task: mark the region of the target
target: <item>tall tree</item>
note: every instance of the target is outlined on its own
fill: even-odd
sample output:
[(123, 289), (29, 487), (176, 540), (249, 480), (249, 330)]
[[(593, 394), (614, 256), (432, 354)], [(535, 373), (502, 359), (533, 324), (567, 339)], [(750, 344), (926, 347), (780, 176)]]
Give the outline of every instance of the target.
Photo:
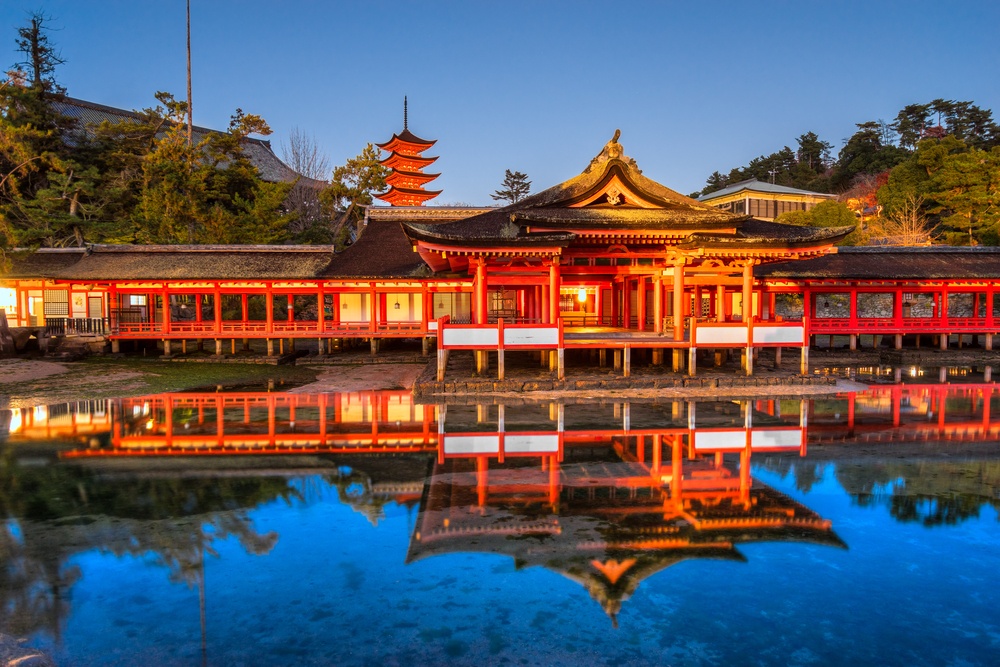
[(282, 160), (290, 167), (307, 180), (300, 179), (295, 182), (289, 194), (286, 204), (287, 210), (297, 216), (289, 231), (296, 242), (322, 241), (329, 229), (329, 217), (320, 200), (320, 188), (316, 187), (316, 181), (326, 181), (330, 174), (328, 157), (321, 151), (314, 138), (294, 127), (289, 134), (288, 143), (281, 143)]
[(531, 183), (528, 179), (527, 175), (521, 172), (508, 170), (507, 168), (501, 188), (497, 190), (491, 195), (492, 199), (499, 201), (505, 201), (509, 204), (516, 203), (529, 194)]
[(334, 169), (330, 186), (320, 194), (321, 200), (332, 219), (324, 239), (316, 240), (328, 243), (343, 243), (345, 233), (349, 224), (357, 224), (363, 217), (362, 207), (373, 204), (373, 194), (387, 190), (386, 178), (390, 170), (380, 163), (380, 150), (369, 142), (360, 154), (348, 160), (345, 164)]

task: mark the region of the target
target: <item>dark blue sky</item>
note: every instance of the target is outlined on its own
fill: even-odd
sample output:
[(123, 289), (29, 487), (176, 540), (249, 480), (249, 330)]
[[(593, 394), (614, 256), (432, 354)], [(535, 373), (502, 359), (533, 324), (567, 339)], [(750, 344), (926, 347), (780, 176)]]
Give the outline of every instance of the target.
[[(839, 148), (860, 121), (893, 118), (902, 106), (939, 97), (972, 101), (1000, 112), (998, 85), (1000, 2), (976, 2), (621, 2), (551, 1), (361, 2), (192, 0), (195, 123), (224, 129), (236, 106), (267, 118), (277, 152), (293, 126), (314, 137), (335, 165), (360, 152), (366, 142), (383, 142), (402, 127), (402, 96), (410, 99), (410, 129), (424, 138), (437, 139), (439, 203), (487, 204), (506, 167), (528, 173), (537, 191), (578, 174), (619, 127), (624, 147), (648, 176), (686, 194), (701, 187), (712, 170), (725, 171), (789, 144), (809, 130)], [(52, 37), (67, 60), (58, 77), (73, 96), (124, 108), (150, 106), (157, 89), (185, 96), (184, 1), (0, 0), (0, 65), (15, 63), (14, 32), (39, 7), (54, 18)]]

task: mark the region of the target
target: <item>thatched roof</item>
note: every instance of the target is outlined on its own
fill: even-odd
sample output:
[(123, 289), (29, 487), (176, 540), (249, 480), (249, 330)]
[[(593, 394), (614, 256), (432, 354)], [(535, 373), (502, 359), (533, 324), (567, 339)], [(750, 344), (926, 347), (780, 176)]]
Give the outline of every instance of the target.
[(914, 248), (876, 247), (840, 247), (837, 253), (806, 260), (782, 262), (755, 267), (754, 273), (757, 278), (821, 279), (911, 280), (1000, 278), (1000, 248), (931, 246)]
[(356, 242), (335, 256), (322, 275), (328, 278), (340, 277), (361, 278), (415, 277), (430, 275), (430, 271), (418, 254), (413, 251), (411, 242), (405, 235), (399, 222), (390, 220), (369, 220)]
[[(321, 189), (327, 186), (325, 182), (305, 177), (295, 171), (283, 162), (272, 150), (270, 141), (247, 137), (241, 141), (241, 146), (247, 157), (257, 169), (262, 179), (269, 182), (290, 182), (298, 180), (299, 185)], [(142, 116), (136, 112), (69, 97), (65, 97), (52, 103), (58, 113), (75, 119), (79, 122), (81, 130), (87, 131), (87, 126), (95, 126), (105, 121), (115, 123), (126, 121), (138, 123), (143, 121)], [(194, 125), (192, 134), (195, 142), (201, 141), (206, 135), (214, 133), (219, 134), (224, 132)]]
[(85, 256), (86, 248), (51, 249), (47, 248), (33, 252), (25, 250), (12, 252), (8, 255), (9, 261), (9, 270), (0, 272), (0, 278), (52, 278), (58, 275), (64, 270), (81, 260)]
[(314, 278), (326, 268), (333, 255), (333, 246), (270, 246), (248, 245), (215, 246), (184, 245), (93, 245), (80, 261), (64, 269), (55, 277), (63, 279), (100, 281), (107, 280), (158, 280), (169, 279), (188, 280), (279, 279)]

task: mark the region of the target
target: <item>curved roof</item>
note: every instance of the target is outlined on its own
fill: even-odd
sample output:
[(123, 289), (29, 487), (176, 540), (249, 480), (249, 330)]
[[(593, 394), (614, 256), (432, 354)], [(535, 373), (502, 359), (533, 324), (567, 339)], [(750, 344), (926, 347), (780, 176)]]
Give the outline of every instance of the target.
[(578, 236), (592, 232), (639, 231), (692, 234), (681, 247), (703, 244), (722, 246), (792, 247), (836, 242), (848, 234), (851, 228), (825, 230), (751, 220), (747, 216), (734, 214), (685, 196), (644, 176), (634, 160), (624, 155), (617, 134), (579, 176), (512, 204), (462, 220), (430, 226), (415, 222), (403, 223), (411, 239), (486, 247), (491, 241), (505, 245), (566, 245)]
[(396, 152), (399, 145), (412, 145), (420, 152), (429, 148), (435, 144), (437, 140), (426, 140), (416, 136), (406, 128), (399, 134), (394, 133), (391, 139), (385, 143), (375, 144), (379, 148), (391, 152)]

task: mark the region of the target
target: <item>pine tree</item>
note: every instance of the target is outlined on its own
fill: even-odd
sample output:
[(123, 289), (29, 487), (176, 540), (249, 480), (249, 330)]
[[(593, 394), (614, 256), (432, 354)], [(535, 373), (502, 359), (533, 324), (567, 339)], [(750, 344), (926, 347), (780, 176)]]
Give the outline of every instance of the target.
[(530, 191), (531, 181), (527, 180), (527, 175), (521, 172), (508, 170), (507, 168), (501, 189), (496, 190), (491, 196), (494, 200), (501, 201), (505, 201), (511, 204), (516, 203), (528, 195)]

